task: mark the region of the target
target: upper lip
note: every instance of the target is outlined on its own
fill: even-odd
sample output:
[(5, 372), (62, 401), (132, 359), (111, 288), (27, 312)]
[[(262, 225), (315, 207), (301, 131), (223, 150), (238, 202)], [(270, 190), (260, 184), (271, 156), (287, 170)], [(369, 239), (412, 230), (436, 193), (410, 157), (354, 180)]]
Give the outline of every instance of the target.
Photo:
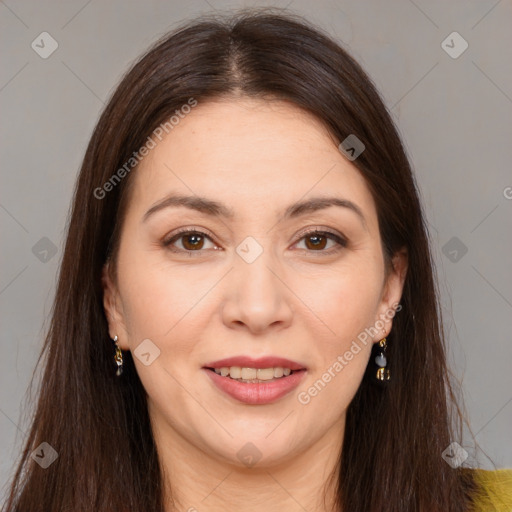
[(239, 367), (260, 369), (278, 367), (288, 368), (291, 370), (299, 370), (306, 369), (305, 366), (297, 362), (281, 357), (268, 356), (259, 358), (255, 358), (248, 356), (236, 356), (211, 362), (203, 366), (206, 368)]

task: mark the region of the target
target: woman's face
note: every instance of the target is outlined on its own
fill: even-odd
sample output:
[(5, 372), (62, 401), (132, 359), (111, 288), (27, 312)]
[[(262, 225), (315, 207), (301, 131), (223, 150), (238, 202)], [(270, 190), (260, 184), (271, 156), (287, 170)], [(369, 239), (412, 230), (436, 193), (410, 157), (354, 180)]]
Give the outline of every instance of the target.
[[(239, 465), (273, 465), (309, 452), (324, 439), (339, 440), (343, 437), (345, 413), (361, 381), (370, 355), (371, 345), (390, 333), (392, 309), (400, 299), (406, 263), (404, 254), (395, 258), (396, 269), (386, 274), (375, 204), (363, 178), (316, 119), (287, 103), (240, 99), (200, 103), (150, 151), (133, 174), (134, 186), (121, 233), (116, 283), (104, 272), (105, 302), (111, 336), (118, 335), (120, 347), (133, 353), (136, 368), (148, 396), (149, 411), (156, 437), (183, 449)], [(263, 382), (242, 382), (231, 377), (249, 380), (260, 377)]]

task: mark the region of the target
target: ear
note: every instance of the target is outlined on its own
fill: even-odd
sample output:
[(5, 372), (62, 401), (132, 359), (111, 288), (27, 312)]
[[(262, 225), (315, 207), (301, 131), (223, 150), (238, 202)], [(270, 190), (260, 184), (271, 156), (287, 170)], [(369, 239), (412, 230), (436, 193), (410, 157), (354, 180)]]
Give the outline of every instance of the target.
[(109, 327), (109, 334), (112, 339), (117, 335), (120, 348), (124, 350), (128, 350), (129, 346), (127, 341), (128, 339), (121, 302), (117, 286), (112, 278), (110, 270), (110, 261), (103, 266), (101, 279), (103, 291), (103, 304)]
[(378, 331), (373, 338), (375, 343), (388, 336), (392, 327), (392, 319), (397, 311), (397, 307), (401, 298), (408, 267), (408, 253), (405, 247), (402, 248), (393, 255), (390, 268), (387, 273), (386, 279), (383, 288), (381, 300), (378, 309), (375, 327), (379, 327)]

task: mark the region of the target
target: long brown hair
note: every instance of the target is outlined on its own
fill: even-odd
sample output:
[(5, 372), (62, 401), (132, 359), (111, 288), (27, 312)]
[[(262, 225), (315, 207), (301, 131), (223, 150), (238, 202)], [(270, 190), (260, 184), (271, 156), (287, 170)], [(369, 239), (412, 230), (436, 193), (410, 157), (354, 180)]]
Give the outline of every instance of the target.
[[(351, 56), (336, 42), (298, 16), (266, 10), (235, 13), (228, 17), (210, 16), (188, 22), (154, 45), (126, 74), (104, 110), (88, 145), (76, 186), (51, 322), (40, 359), (45, 365), (35, 414), (8, 497), (5, 512), (62, 512), (163, 511), (163, 482), (148, 415), (146, 395), (129, 352), (124, 354), (125, 371), (121, 379), (115, 377), (112, 342), (109, 337), (102, 299), (101, 271), (108, 258), (115, 262), (121, 224), (128, 200), (127, 190), (136, 167), (104, 192), (97, 193), (128, 162), (158, 126), (192, 98), (201, 103), (213, 98), (244, 96), (287, 100), (317, 117), (339, 143), (354, 133), (367, 148), (353, 163), (365, 178), (376, 204), (386, 261), (403, 246), (409, 251), (409, 268), (401, 302), (402, 310), (396, 315), (388, 342), (392, 380), (386, 388), (374, 387), (365, 376), (347, 412), (346, 430), (336, 475), (337, 506), (348, 512), (439, 511), (463, 512), (469, 510), (474, 483), (471, 473), (451, 468), (440, 455), (453, 439), (460, 439), (463, 419), (450, 381), (427, 229), (410, 165), (396, 129), (373, 83)], [(57, 460), (45, 470), (31, 461), (31, 452), (45, 441), (59, 453)]]

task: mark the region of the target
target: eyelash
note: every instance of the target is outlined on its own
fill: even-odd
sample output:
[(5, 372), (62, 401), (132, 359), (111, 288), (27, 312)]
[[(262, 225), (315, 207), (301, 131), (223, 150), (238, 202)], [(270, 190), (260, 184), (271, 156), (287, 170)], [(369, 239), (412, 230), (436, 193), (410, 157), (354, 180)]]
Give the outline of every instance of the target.
[[(345, 248), (348, 244), (347, 240), (335, 233), (329, 231), (316, 229), (312, 229), (302, 233), (296, 243), (300, 242), (303, 239), (313, 235), (321, 235), (336, 242), (339, 246), (326, 250), (319, 250), (317, 251), (305, 249), (299, 249), (311, 253), (320, 253), (320, 255), (330, 255), (338, 252)], [(202, 231), (198, 229), (182, 228), (175, 233), (172, 237), (167, 239), (162, 242), (164, 247), (175, 253), (185, 253), (191, 257), (201, 255), (205, 249), (193, 250), (195, 251), (181, 249), (173, 247), (172, 244), (184, 236), (190, 234), (196, 234), (208, 238), (213, 242), (212, 236), (207, 232)]]

